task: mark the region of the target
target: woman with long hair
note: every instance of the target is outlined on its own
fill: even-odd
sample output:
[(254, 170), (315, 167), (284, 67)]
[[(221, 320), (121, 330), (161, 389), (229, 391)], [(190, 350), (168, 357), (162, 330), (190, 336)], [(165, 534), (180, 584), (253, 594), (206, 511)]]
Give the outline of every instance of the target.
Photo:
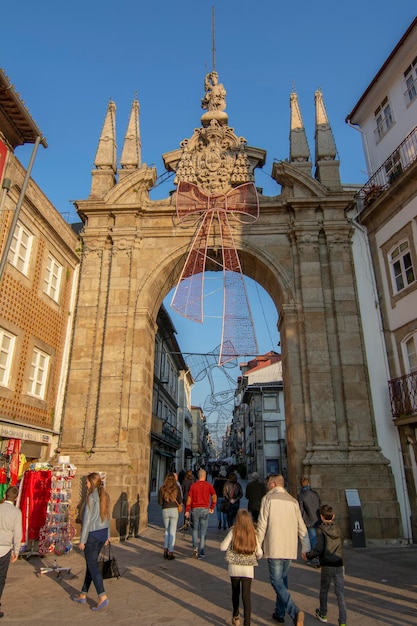
[(88, 475), (86, 480), (87, 492), (82, 508), (82, 527), (79, 548), (84, 551), (86, 563), (86, 572), (82, 589), (80, 594), (71, 598), (76, 602), (84, 604), (92, 581), (93, 582), (99, 599), (98, 604), (90, 608), (96, 611), (104, 609), (109, 603), (104, 587), (102, 575), (98, 563), (98, 558), (104, 545), (108, 544), (110, 536), (110, 500), (102, 482), (99, 472), (93, 472)]
[(159, 490), (158, 497), (158, 502), (162, 507), (162, 516), (165, 529), (164, 542), (164, 558), (171, 560), (175, 558), (173, 551), (175, 544), (176, 535), (179, 513), (178, 508), (182, 503), (182, 493), (174, 474), (170, 473), (166, 477), (162, 485)]
[(251, 583), (254, 576), (254, 566), (257, 565), (257, 559), (261, 558), (262, 551), (257, 541), (256, 533), (250, 513), (245, 509), (240, 509), (237, 513), (234, 526), (229, 531), (225, 538), (220, 545), (220, 549), (226, 552), (226, 559), (228, 562), (228, 572), (231, 580), (232, 592), (232, 603), (233, 611), (231, 625), (238, 626), (241, 624), (239, 614), (240, 591), (242, 590), (242, 597), (244, 612), (244, 626), (250, 626), (251, 620)]

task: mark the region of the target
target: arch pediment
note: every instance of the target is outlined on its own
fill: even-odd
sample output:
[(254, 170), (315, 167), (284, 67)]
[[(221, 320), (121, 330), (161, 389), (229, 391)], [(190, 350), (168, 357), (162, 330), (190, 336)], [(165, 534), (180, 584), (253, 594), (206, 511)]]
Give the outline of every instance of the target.
[(157, 177), (156, 168), (151, 168), (144, 166), (137, 170), (132, 170), (132, 173), (123, 176), (119, 181), (109, 192), (104, 199), (107, 204), (136, 204), (142, 200), (144, 195), (148, 196), (148, 193), (155, 183)]
[(282, 187), (282, 195), (288, 197), (321, 197), (327, 194), (328, 190), (318, 181), (297, 166), (285, 161), (282, 161), (273, 163), (272, 176)]

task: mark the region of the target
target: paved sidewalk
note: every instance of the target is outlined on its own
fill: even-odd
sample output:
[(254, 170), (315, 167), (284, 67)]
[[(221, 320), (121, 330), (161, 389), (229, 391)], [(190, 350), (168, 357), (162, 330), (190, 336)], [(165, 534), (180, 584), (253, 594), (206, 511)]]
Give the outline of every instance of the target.
[[(160, 508), (154, 499), (149, 506), (149, 526), (142, 536), (113, 545), (122, 575), (121, 579), (104, 581), (111, 604), (99, 614), (89, 609), (97, 603), (93, 587), (87, 605), (79, 605), (71, 601), (71, 596), (80, 591), (85, 571), (84, 558), (76, 546), (68, 555), (57, 557), (57, 566), (71, 568), (71, 573), (54, 573), (39, 574), (39, 569), (53, 563), (53, 555), (42, 558), (35, 556), (11, 564), (3, 596), (2, 609), (5, 613), (2, 624), (71, 626), (87, 622), (92, 625), (99, 624), (153, 626), (167, 624), (178, 626), (223, 625), (231, 622), (231, 592), (225, 559), (218, 546), (225, 533), (217, 530), (217, 519), (215, 515), (210, 517), (206, 549), (207, 559), (202, 561), (191, 558), (191, 537), (178, 532), (175, 552), (177, 558), (171, 562), (163, 559), (163, 533)], [(417, 625), (417, 546), (373, 545), (368, 541), (368, 547), (359, 549), (348, 546), (346, 550), (346, 600), (348, 612), (348, 626), (404, 625), (413, 626)], [(295, 601), (306, 613), (305, 626), (319, 623), (313, 615), (317, 607), (320, 571), (307, 566), (300, 559), (291, 565), (289, 582), (290, 590)], [(271, 618), (274, 606), (274, 592), (269, 582), (267, 562), (261, 559), (252, 588), (252, 626), (263, 626), (276, 624)], [(328, 624), (337, 625), (337, 607), (333, 587), (329, 594)], [(287, 615), (285, 624), (292, 626), (292, 621)]]

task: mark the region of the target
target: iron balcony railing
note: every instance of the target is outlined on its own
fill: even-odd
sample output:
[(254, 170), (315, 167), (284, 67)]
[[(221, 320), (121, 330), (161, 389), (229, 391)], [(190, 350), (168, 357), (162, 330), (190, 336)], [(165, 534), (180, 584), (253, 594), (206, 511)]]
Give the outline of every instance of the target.
[(361, 189), (357, 195), (362, 205), (361, 212), (367, 208), (387, 189), (417, 160), (417, 126), (404, 140), (373, 175)]
[(178, 449), (181, 447), (182, 438), (180, 431), (169, 423), (163, 423), (162, 430), (162, 434), (165, 439), (174, 447)]
[(393, 418), (397, 418), (411, 416), (417, 413), (417, 372), (412, 372), (412, 373), (393, 379), (389, 381), (389, 389), (391, 404), (391, 410)]

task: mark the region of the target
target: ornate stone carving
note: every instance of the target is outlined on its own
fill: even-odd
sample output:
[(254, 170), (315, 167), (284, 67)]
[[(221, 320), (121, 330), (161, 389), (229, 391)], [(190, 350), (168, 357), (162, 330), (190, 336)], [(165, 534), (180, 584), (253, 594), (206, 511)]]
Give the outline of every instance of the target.
[(224, 193), (237, 185), (253, 181), (254, 177), (246, 150), (246, 140), (235, 135), (233, 128), (223, 126), (213, 119), (208, 127), (196, 129), (190, 140), (185, 140), (181, 143), (182, 153), (177, 169), (175, 182), (191, 182), (197, 185), (209, 194)]

